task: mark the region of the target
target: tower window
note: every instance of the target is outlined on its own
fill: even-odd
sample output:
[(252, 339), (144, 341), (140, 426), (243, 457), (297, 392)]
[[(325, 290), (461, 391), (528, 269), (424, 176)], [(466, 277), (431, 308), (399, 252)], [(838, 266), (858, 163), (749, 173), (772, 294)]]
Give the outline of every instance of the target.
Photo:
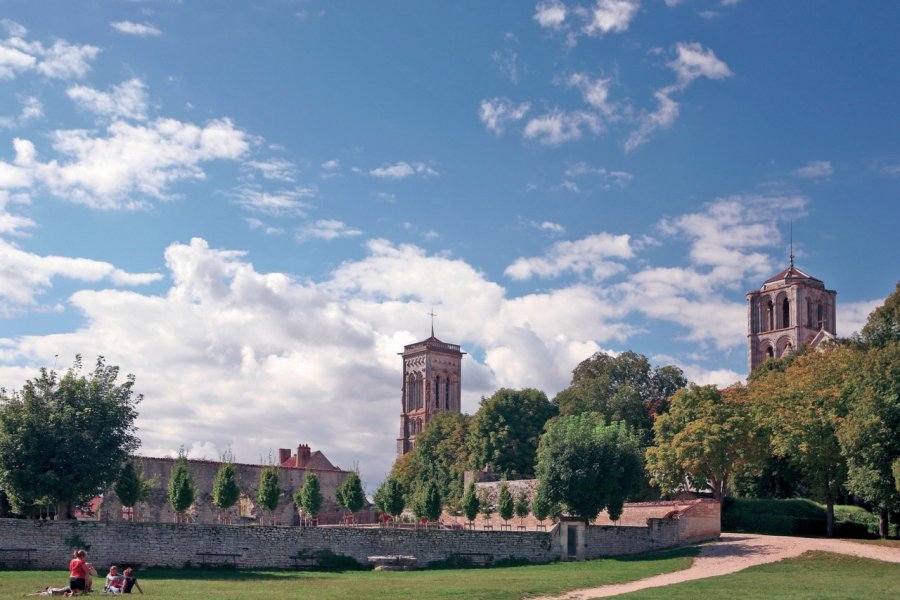
[(440, 407), (440, 393), (441, 389), (440, 380), (440, 376), (435, 376), (435, 407), (438, 408)]
[(782, 304), (782, 327), (786, 328), (790, 326), (790, 306), (789, 299), (785, 298)]
[(775, 314), (774, 313), (774, 306), (771, 300), (767, 304), (767, 313), (766, 317), (767, 325), (767, 331), (775, 329), (774, 318)]
[(825, 326), (824, 318), (824, 312), (823, 305), (820, 301), (817, 306), (817, 326), (820, 330)]
[(807, 327), (812, 327), (813, 325), (812, 306), (812, 302), (808, 298), (807, 303)]
[(767, 357), (770, 358), (774, 358), (774, 348), (771, 346), (769, 346), (766, 351)]

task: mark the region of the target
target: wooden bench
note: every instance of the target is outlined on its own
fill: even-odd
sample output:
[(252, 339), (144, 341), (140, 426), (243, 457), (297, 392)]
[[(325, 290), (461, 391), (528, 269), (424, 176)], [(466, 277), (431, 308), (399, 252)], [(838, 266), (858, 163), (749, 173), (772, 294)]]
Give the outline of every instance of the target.
[(0, 566), (7, 568), (18, 568), (22, 569), (33, 566), (33, 554), (37, 550), (32, 548), (0, 548)]
[(230, 564), (233, 568), (237, 568), (237, 559), (243, 555), (239, 553), (226, 553), (204, 552), (197, 552), (197, 556), (201, 557), (201, 568), (205, 568), (208, 566), (226, 566)]
[(493, 554), (488, 553), (468, 552), (459, 552), (451, 554), (448, 558), (448, 562), (456, 566), (489, 566), (493, 564), (494, 559)]
[(507, 531), (511, 531), (511, 524), (507, 523), (503, 523), (501, 524), (500, 525), (500, 530), (502, 531), (506, 530)]

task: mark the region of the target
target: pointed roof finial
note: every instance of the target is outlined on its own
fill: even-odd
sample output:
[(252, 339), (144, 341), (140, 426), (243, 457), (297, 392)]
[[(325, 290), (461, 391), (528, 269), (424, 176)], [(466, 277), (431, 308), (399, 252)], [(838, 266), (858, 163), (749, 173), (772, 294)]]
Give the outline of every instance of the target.
[(792, 219), (790, 222), (790, 252), (789, 256), (790, 268), (794, 267), (793, 241)]
[(434, 337), (434, 318), (436, 315), (433, 310), (434, 307), (432, 306), (431, 310), (428, 314), (431, 318), (431, 337)]

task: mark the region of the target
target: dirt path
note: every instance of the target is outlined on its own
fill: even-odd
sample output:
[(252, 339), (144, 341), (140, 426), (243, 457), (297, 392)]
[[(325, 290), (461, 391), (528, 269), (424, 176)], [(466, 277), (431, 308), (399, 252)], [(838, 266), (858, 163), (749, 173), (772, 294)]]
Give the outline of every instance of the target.
[[(896, 548), (841, 540), (760, 535), (750, 534), (722, 534), (721, 541), (704, 546), (688, 569), (651, 577), (637, 581), (574, 591), (561, 596), (554, 596), (552, 600), (581, 600), (592, 598), (608, 597), (648, 588), (664, 586), (686, 581), (729, 574), (757, 565), (796, 557), (807, 551), (815, 550), (850, 555), (900, 564), (900, 548)], [(534, 600), (550, 600), (550, 596)]]

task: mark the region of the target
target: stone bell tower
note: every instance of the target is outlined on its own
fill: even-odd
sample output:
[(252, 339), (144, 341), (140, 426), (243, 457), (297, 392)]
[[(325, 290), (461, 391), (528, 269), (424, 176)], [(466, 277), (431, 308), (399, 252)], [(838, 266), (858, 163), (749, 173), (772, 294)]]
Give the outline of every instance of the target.
[(400, 457), (413, 449), (417, 434), (421, 433), (434, 415), (444, 412), (461, 412), (461, 363), (464, 352), (460, 352), (460, 346), (443, 342), (435, 337), (432, 326), (432, 335), (426, 340), (405, 346), (401, 354), (403, 362), (403, 378), (401, 400), (400, 436), (397, 440), (397, 453)]
[(764, 282), (759, 291), (747, 292), (748, 318), (748, 360), (750, 373), (769, 358), (779, 358), (788, 354), (805, 344), (816, 346), (827, 339), (836, 339), (836, 291), (826, 289), (824, 282), (809, 275), (795, 267), (792, 254), (789, 267)]

